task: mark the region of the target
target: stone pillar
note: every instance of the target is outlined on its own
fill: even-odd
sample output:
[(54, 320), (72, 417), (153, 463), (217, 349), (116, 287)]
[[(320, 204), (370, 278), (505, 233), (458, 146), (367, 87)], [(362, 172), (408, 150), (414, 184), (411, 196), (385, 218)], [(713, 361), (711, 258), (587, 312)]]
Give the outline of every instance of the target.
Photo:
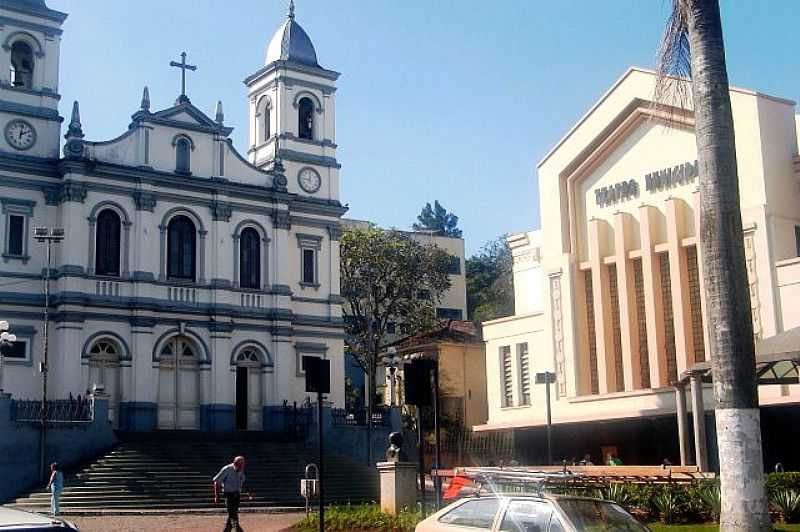
[(144, 315), (137, 315), (132, 318), (131, 325), (130, 347), (132, 356), (130, 400), (124, 401), (120, 406), (120, 425), (131, 431), (149, 431), (156, 428), (159, 375), (158, 363), (153, 360), (153, 355), (155, 338), (153, 328), (155, 324), (155, 318)]
[(696, 464), (702, 471), (708, 471), (708, 460), (704, 402), (702, 376), (699, 372), (692, 372), (690, 375), (690, 382), (694, 436)]
[(686, 206), (682, 199), (671, 198), (666, 201), (666, 221), (668, 250), (670, 263), (670, 273), (677, 369), (678, 376), (693, 366), (695, 362), (689, 294), (688, 268), (685, 249), (682, 244), (682, 238), (686, 233), (684, 228), (686, 216), (684, 211)]
[(392, 515), (397, 515), (405, 508), (414, 508), (416, 504), (417, 490), (416, 480), (417, 464), (408, 462), (378, 462), (377, 467), (380, 477), (380, 503), (382, 512)]
[(680, 460), (681, 466), (689, 465), (689, 446), (687, 430), (687, 419), (686, 402), (684, 385), (679, 383), (675, 388), (676, 409), (680, 455)]
[(640, 230), (645, 309), (646, 315), (650, 318), (646, 320), (651, 388), (657, 388), (669, 385), (665, 344), (664, 314), (660, 283), (660, 265), (654, 248), (657, 241), (657, 217), (659, 213), (653, 206), (643, 205), (640, 209)]
[(609, 271), (603, 259), (607, 252), (607, 233), (608, 229), (604, 221), (593, 219), (589, 221), (589, 249), (592, 277), (594, 301), (595, 330), (598, 371), (598, 387), (600, 395), (618, 391), (624, 383), (617, 383), (614, 353), (613, 331), (609, 284)]
[(70, 392), (75, 396), (85, 393), (85, 383), (81, 365), (81, 352), (84, 342), (84, 336), (83, 323), (73, 322), (64, 322), (57, 324), (51, 324), (50, 332), (51, 336), (49, 348), (48, 395), (49, 399), (64, 399), (69, 397)]

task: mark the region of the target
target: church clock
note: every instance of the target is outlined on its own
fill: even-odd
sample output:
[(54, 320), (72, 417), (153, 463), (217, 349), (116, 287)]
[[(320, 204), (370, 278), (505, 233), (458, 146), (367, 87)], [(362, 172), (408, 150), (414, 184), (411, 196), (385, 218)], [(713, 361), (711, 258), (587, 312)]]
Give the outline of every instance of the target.
[(20, 150), (26, 150), (30, 148), (35, 144), (37, 135), (36, 131), (32, 125), (26, 121), (20, 119), (16, 119), (9, 122), (5, 128), (5, 138), (9, 145), (14, 148)]
[(321, 179), (318, 173), (313, 168), (303, 168), (298, 175), (298, 181), (301, 188), (308, 193), (313, 193), (319, 190), (321, 183)]

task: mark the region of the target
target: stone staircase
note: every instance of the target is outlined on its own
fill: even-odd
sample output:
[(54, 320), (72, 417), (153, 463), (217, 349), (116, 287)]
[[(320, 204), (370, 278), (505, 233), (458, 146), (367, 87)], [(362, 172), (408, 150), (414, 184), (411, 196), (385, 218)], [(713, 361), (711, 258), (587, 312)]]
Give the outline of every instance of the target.
[[(73, 471), (66, 471), (61, 503), (63, 512), (69, 514), (163, 512), (186, 511), (223, 511), (223, 504), (214, 505), (211, 479), (223, 465), (231, 462), (234, 456), (240, 454), (246, 457), (247, 487), (254, 493), (252, 502), (243, 497), (242, 509), (287, 509), (304, 507), (305, 501), (299, 494), (299, 482), (308, 463), (317, 461), (316, 449), (303, 444), (263, 441), (263, 436), (249, 433), (220, 435), (198, 432), (155, 432), (146, 434), (124, 436), (117, 447), (103, 456)], [(325, 486), (326, 503), (366, 502), (378, 499), (378, 478), (376, 470), (339, 455), (325, 453)], [(25, 510), (45, 512), (49, 509), (49, 493), (42, 489), (16, 500), (12, 505)]]

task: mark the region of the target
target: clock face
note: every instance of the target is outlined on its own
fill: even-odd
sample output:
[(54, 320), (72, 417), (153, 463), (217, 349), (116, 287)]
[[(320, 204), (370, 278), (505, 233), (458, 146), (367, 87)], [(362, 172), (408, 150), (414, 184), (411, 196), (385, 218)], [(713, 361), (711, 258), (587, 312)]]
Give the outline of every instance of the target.
[(9, 145), (18, 150), (26, 150), (32, 147), (36, 141), (36, 131), (31, 124), (23, 120), (16, 119), (10, 122), (6, 125), (5, 132), (5, 138)]
[(321, 183), (321, 179), (318, 173), (313, 168), (303, 168), (298, 175), (298, 183), (303, 190), (308, 193), (313, 193), (319, 190)]

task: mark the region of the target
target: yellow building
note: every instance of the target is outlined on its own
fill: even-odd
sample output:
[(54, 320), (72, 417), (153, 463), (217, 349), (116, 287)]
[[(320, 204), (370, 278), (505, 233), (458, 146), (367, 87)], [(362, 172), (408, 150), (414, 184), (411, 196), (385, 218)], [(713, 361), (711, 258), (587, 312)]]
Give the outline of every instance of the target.
[[(715, 466), (712, 389), (699, 373), (713, 354), (709, 350), (702, 266), (702, 246), (698, 246), (699, 189), (692, 113), (653, 104), (655, 75), (650, 71), (630, 68), (538, 164), (541, 230), (510, 237), (514, 261), (516, 315), (484, 323), (489, 421), (478, 430), (514, 429), (519, 461), (541, 462), (544, 455), (545, 389), (532, 381), (535, 372), (552, 371), (557, 375), (553, 388), (554, 458), (571, 460), (589, 454), (595, 463), (617, 453), (625, 463), (652, 463), (703, 460), (700, 439), (692, 453), (688, 427), (679, 446), (677, 409), (684, 412), (685, 392), (675, 386), (691, 380), (693, 405), (704, 405), (709, 419), (699, 418), (693, 429), (700, 437), (707, 423), (711, 466)], [(800, 325), (800, 173), (795, 102), (733, 87), (730, 94), (734, 117), (745, 249), (755, 337), (762, 340)], [(800, 461), (780, 427), (791, 420), (799, 422), (800, 385), (759, 386), (767, 465), (779, 461), (798, 468)]]

